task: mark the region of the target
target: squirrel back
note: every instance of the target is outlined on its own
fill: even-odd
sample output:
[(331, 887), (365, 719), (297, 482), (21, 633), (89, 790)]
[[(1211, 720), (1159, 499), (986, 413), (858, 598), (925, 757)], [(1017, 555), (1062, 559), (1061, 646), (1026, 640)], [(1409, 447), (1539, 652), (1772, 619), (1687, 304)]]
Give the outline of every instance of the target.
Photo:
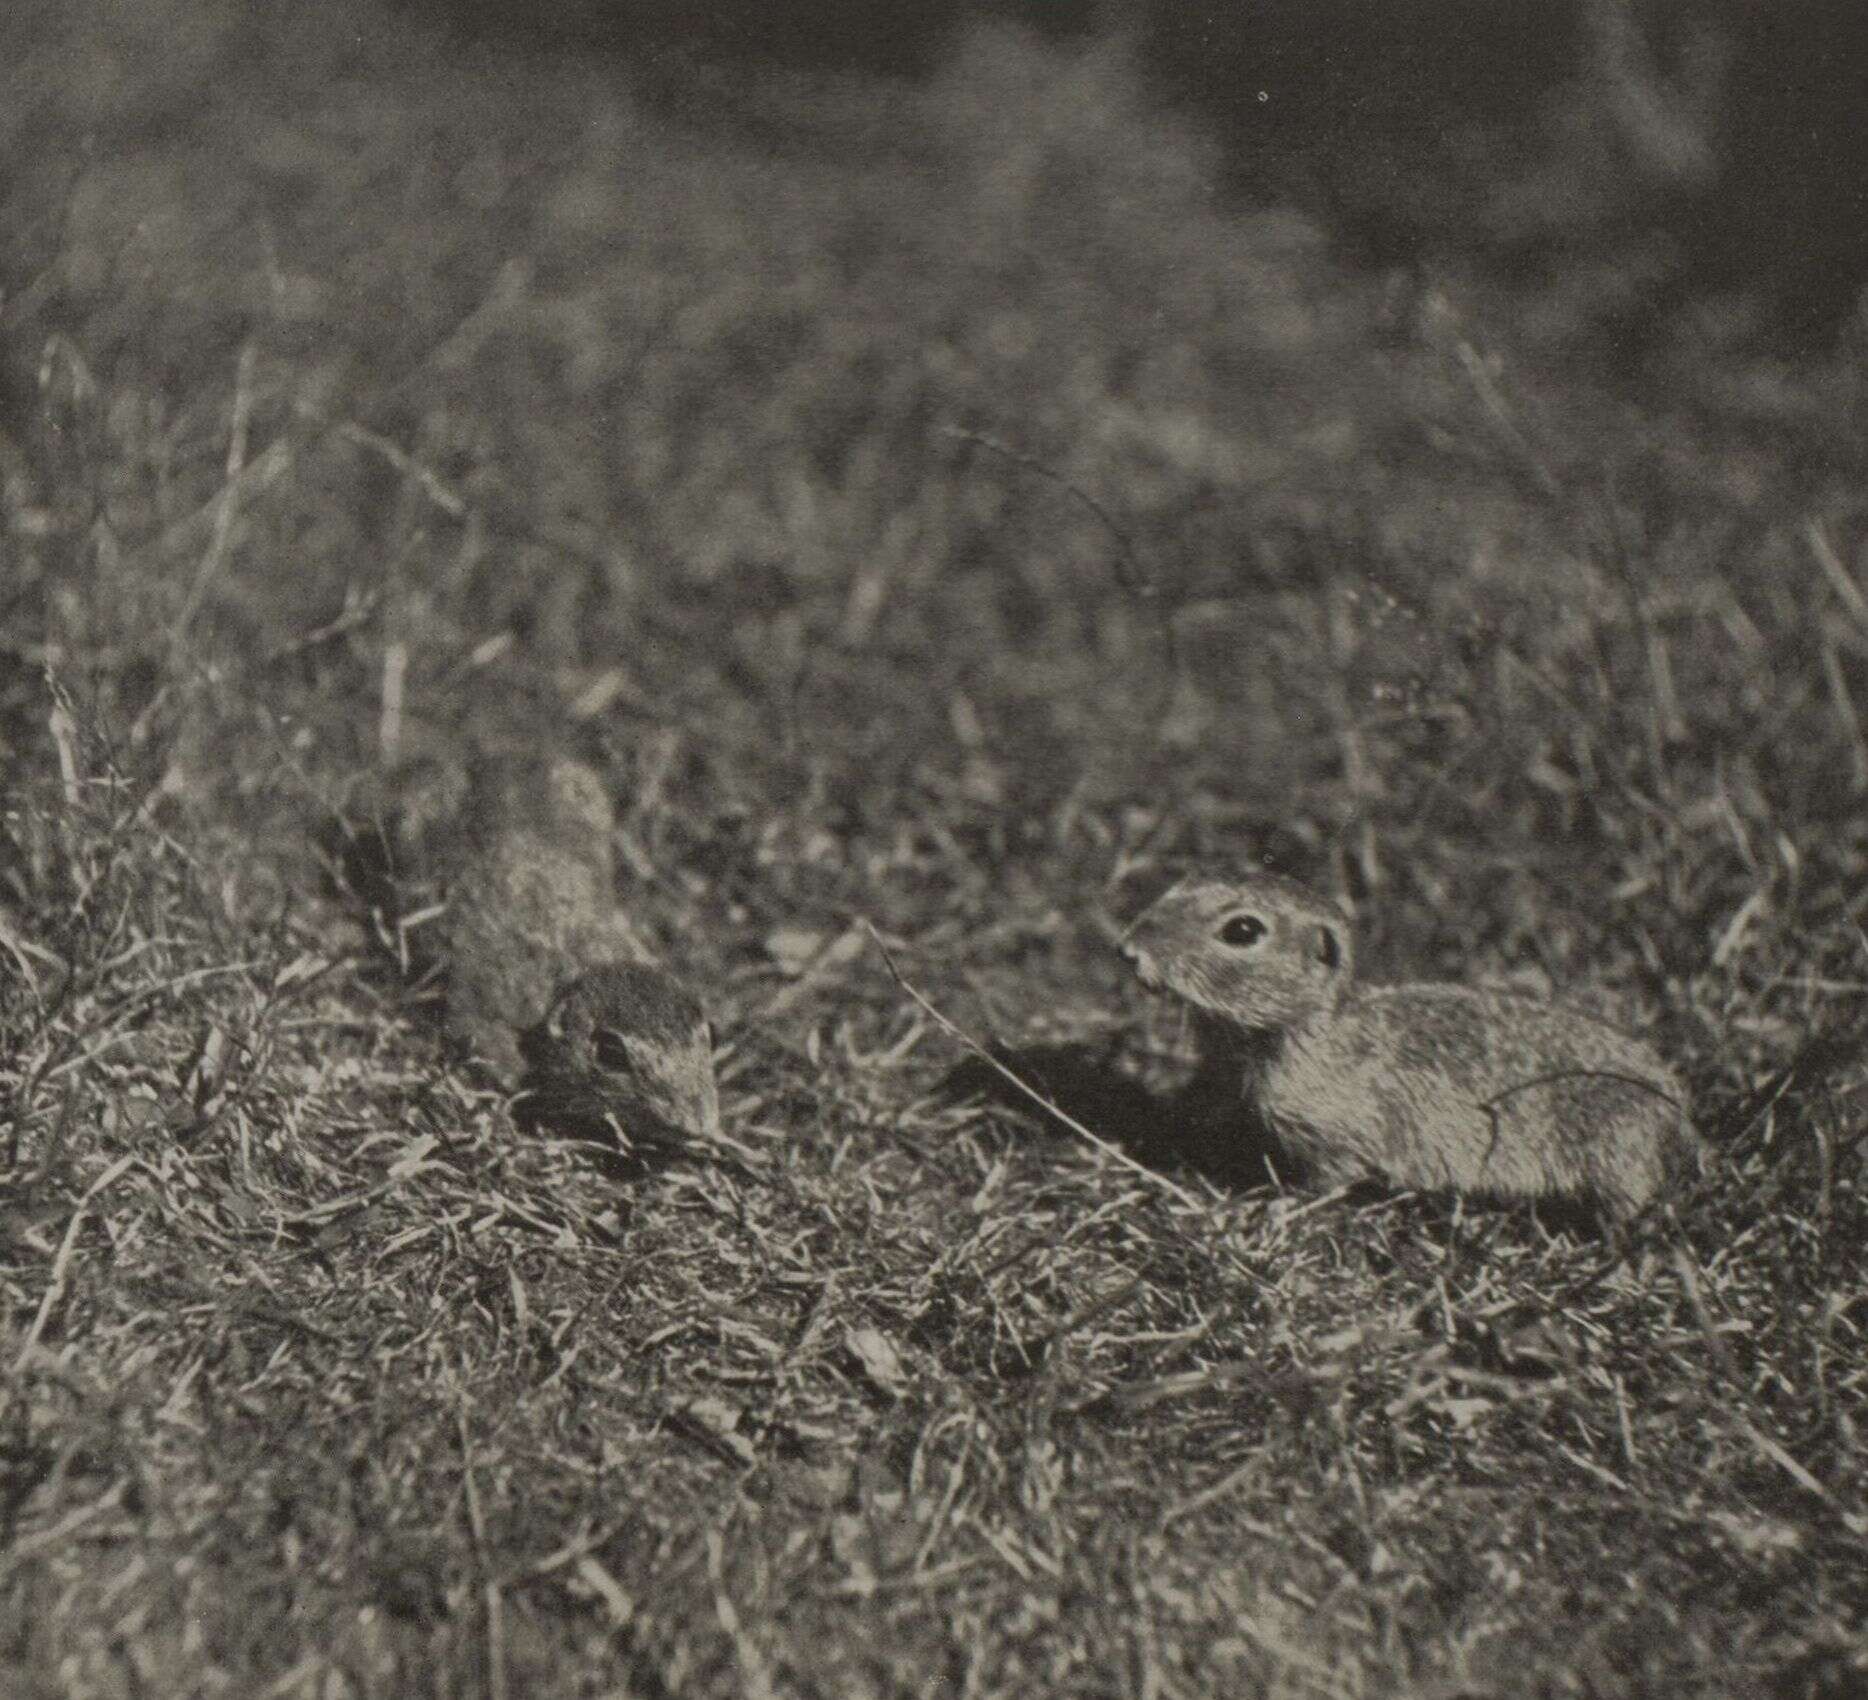
[(649, 953), (614, 901), (613, 807), (601, 777), (585, 763), (562, 754), (541, 757), (484, 756), (474, 765), (441, 937), (448, 980), (446, 1030), (454, 1047), (476, 1057), (507, 1085), (517, 1078), (521, 1064), (517, 1035), (541, 1020), (555, 992), (581, 970), (613, 961), (647, 961)]

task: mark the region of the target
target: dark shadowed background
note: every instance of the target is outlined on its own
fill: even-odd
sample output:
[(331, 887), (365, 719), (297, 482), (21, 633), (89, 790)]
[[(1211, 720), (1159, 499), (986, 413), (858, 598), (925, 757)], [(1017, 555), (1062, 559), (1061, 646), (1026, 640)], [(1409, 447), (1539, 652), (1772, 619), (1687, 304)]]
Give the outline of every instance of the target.
[[(1824, 342), (1853, 307), (1868, 264), (1868, 156), (1861, 116), (1868, 94), (1868, 13), (1826, 0), (1546, 0), (1523, 6), (1484, 0), (1250, 0), (1222, 6), (1179, 0), (912, 0), (886, 5), (853, 0), (724, 0), (701, 8), (672, 0), (559, 0), (524, 8), (489, 0), (406, 0), (415, 8), (512, 52), (579, 49), (640, 65), (672, 52), (705, 61), (927, 77), (959, 31), (991, 19), (1062, 41), (1119, 33), (1134, 42), (1155, 99), (1198, 116), (1223, 145), (1225, 177), (1245, 203), (1294, 202), (1322, 216), (1350, 251), (1376, 265), (1455, 255), (1507, 269), (1556, 265), (1578, 243), (1606, 252), (1645, 233), (1662, 239), (1666, 258), (1625, 328), (1639, 340), (1668, 312), (1707, 295), (1756, 294), (1773, 333), (1792, 347)], [(1612, 181), (1550, 186), (1559, 198), (1535, 210), (1501, 205), (1537, 169), (1563, 172), (1565, 151), (1577, 178), (1596, 171)]]

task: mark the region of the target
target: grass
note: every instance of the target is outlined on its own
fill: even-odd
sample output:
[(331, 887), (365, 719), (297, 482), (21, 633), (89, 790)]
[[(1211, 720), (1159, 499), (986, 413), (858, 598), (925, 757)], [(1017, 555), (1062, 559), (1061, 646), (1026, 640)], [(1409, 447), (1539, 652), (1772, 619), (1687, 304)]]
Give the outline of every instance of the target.
[[(1505, 289), (1455, 265), (1407, 286), (1342, 269), (1307, 219), (1220, 205), (1207, 145), (1152, 111), (1122, 50), (973, 36), (925, 88), (512, 60), (358, 9), (344, 31), (177, 8), (139, 52), (94, 50), (124, 18), (104, 2), (19, 36), (5, 232), (4, 862), (0, 869), (0, 1688), (35, 1695), (1844, 1695), (1868, 1680), (1861, 1062), (1868, 649), (1859, 362), (1769, 363), (1683, 336), (1651, 388), (1606, 383), (1580, 355), (1590, 277)], [(1086, 1046), (1158, 1086), (1183, 1036), (1122, 974), (1112, 930), (1181, 858), (1261, 855), (1349, 892), (1372, 974), (1510, 978), (1601, 1000), (1679, 1059), (1721, 1160), (1711, 1181), (1626, 1247), (1515, 1212), (1247, 1186), (1158, 1128), (1140, 1171), (955, 1078), (967, 1052), (889, 970), (969, 1033), (1015, 1048)], [(354, 855), (397, 771), (503, 738), (574, 741), (601, 760), (621, 800), (625, 901), (713, 1009), (727, 1122), (746, 1164), (677, 1166), (622, 1188), (444, 1064), (415, 962), (426, 892), (358, 887)]]

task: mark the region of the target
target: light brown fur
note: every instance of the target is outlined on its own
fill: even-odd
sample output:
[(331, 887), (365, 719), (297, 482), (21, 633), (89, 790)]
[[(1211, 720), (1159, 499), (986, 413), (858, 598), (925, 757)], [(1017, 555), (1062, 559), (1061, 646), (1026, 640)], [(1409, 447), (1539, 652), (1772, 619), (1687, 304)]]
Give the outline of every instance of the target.
[(1624, 1218), (1651, 1203), (1680, 1170), (1700, 1167), (1705, 1153), (1677, 1079), (1648, 1044), (1576, 1011), (1518, 994), (1443, 984), (1360, 985), (1354, 978), (1352, 925), (1341, 909), (1296, 881), (1255, 873), (1240, 879), (1192, 878), (1170, 889), (1134, 922), (1122, 946), (1146, 985), (1178, 995), (1196, 1010), (1210, 1069), (1225, 1069), (1283, 1149), (1324, 1186), (1377, 1177), (1393, 1186), (1520, 1198), (1573, 1197)]
[(451, 1044), (505, 1085), (514, 1085), (523, 1067), (518, 1034), (542, 1020), (554, 994), (583, 969), (614, 962), (647, 962), (650, 953), (614, 903), (613, 807), (599, 774), (570, 756), (516, 757), (483, 757), (471, 777), (458, 863), (450, 888), (440, 943), (447, 966), (446, 1032)]

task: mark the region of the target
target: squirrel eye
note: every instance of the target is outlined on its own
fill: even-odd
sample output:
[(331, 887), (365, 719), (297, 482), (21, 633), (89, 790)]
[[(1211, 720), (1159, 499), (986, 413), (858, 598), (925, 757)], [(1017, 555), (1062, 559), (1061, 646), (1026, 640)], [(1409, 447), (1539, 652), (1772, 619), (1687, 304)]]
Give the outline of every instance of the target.
[(1221, 943), (1238, 948), (1246, 948), (1255, 944), (1265, 936), (1267, 931), (1266, 925), (1259, 917), (1249, 914), (1240, 914), (1229, 917), (1222, 925), (1218, 935)]
[(616, 1029), (604, 1027), (597, 1030), (594, 1036), (597, 1060), (600, 1066), (613, 1073), (626, 1074), (633, 1072), (633, 1058), (622, 1036)]

